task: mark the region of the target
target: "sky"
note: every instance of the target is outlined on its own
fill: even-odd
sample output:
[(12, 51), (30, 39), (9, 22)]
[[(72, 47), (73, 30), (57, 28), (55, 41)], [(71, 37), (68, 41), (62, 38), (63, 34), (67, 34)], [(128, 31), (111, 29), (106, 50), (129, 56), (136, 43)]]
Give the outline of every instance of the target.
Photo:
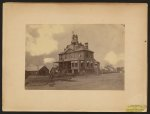
[(35, 66), (42, 65), (48, 65), (52, 66), (53, 62), (58, 61), (58, 53), (63, 52), (63, 51), (66, 46), (67, 45), (71, 43), (72, 36), (72, 32), (73, 32), (78, 35), (78, 41), (84, 44), (84, 43), (88, 42), (89, 48), (90, 50), (94, 51), (94, 56), (96, 60), (100, 62), (102, 67), (108, 64), (111, 64), (116, 67), (120, 66), (124, 66), (124, 61), (125, 31), (125, 26), (120, 24), (68, 24), (62, 24), (64, 25), (59, 24), (51, 25), (53, 24), (45, 25), (36, 25), (28, 24), (30, 25), (26, 25), (26, 58), (25, 63), (26, 61), (26, 67), (28, 66), (37, 65)]

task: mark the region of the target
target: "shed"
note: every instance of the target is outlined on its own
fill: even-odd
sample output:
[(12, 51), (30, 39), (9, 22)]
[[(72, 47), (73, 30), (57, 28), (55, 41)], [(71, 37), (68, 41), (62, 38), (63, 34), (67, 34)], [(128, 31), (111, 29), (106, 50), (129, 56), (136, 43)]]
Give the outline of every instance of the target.
[(29, 66), (25, 68), (25, 76), (34, 75), (38, 75), (38, 67), (36, 66), (31, 65), (33, 66)]
[(40, 75), (44, 75), (42, 76), (49, 75), (49, 70), (46, 66), (42, 66), (39, 70), (38, 73)]

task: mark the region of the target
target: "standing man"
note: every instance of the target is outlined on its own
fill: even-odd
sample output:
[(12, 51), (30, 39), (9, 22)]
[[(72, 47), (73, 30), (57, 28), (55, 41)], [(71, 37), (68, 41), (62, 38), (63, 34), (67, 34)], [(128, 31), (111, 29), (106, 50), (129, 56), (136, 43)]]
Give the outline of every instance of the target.
[(49, 76), (50, 74), (49, 78), (49, 82), (53, 82), (54, 84), (54, 79), (53, 81), (55, 74), (55, 68), (53, 66), (50, 71), (50, 72)]

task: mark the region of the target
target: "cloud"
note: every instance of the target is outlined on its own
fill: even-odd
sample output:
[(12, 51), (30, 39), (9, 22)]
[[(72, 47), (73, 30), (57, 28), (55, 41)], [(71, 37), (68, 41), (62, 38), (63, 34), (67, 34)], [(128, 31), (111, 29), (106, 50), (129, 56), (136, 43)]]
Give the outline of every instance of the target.
[(44, 63), (51, 63), (55, 61), (55, 59), (53, 58), (45, 58), (43, 59)]
[(117, 55), (117, 54), (112, 51), (111, 51), (107, 53), (104, 59), (107, 63), (114, 65), (117, 65), (117, 63), (123, 60), (124, 60), (124, 54), (122, 53)]
[(33, 56), (37, 56), (45, 54), (49, 54), (57, 50), (58, 48), (58, 42), (54, 39), (54, 35), (60, 33), (64, 32), (64, 30), (62, 26), (60, 25), (28, 25), (27, 27), (26, 44), (26, 51), (30, 53)]

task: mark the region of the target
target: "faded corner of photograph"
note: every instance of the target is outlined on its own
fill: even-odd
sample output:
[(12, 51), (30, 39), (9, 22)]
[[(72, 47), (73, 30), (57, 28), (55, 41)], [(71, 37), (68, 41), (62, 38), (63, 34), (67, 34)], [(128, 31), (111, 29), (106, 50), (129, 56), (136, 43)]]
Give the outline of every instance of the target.
[(28, 90), (124, 90), (124, 68), (124, 61), (125, 63), (124, 57), (125, 53), (124, 49), (125, 43), (125, 24), (45, 24), (47, 25), (41, 24), (27, 24), (26, 27), (26, 42), (25, 47), (26, 45), (25, 58), (25, 89)]

